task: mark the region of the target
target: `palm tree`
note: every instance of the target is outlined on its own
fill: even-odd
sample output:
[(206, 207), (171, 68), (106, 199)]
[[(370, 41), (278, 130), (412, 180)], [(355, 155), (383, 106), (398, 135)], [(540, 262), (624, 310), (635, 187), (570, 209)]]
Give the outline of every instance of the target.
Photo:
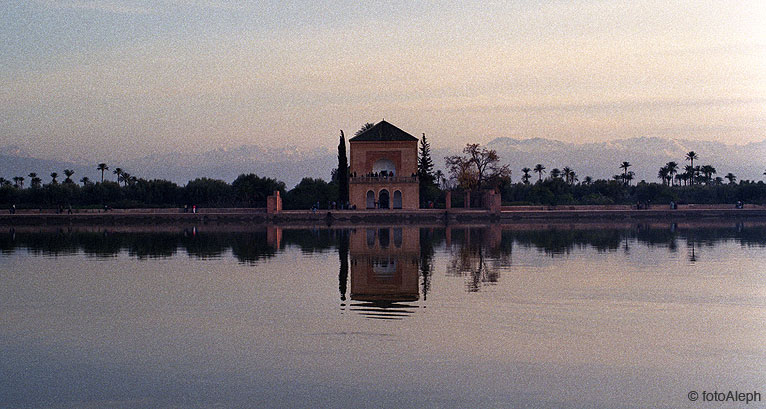
[(567, 166), (562, 169), (562, 172), (565, 179), (566, 183), (571, 184), (570, 180), (571, 176), (573, 173), (573, 171)]
[(530, 173), (531, 169), (527, 167), (525, 167), (521, 169), (524, 175), (522, 176), (522, 180), (524, 183), (525, 184), (529, 184), (529, 180), (531, 176), (530, 177), (529, 171)]
[(593, 180), (591, 176), (586, 176), (583, 181), (583, 183), (587, 185), (591, 185), (593, 182)]
[(561, 174), (561, 171), (557, 168), (555, 168), (551, 170), (550, 175), (553, 179), (557, 179), (560, 178)]
[(71, 176), (75, 173), (73, 170), (69, 169), (66, 169), (65, 168), (64, 173), (66, 177), (64, 183), (70, 184), (73, 183)]
[(736, 182), (737, 178), (733, 173), (729, 172), (724, 178), (729, 180), (729, 184), (733, 184)]
[(109, 168), (106, 163), (99, 163), (96, 169), (101, 171), (101, 181), (103, 184), (104, 180), (104, 171), (109, 170)]
[(114, 169), (113, 174), (115, 174), (117, 176), (117, 180), (118, 184), (121, 180), (121, 177), (120, 177), (123, 172), (123, 171), (120, 167)]
[(572, 185), (579, 181), (577, 174), (573, 171), (571, 171), (569, 177), (571, 182), (569, 183)]
[(31, 172), (28, 176), (30, 177), (30, 183), (31, 187), (36, 188), (40, 187), (42, 182), (42, 179), (38, 177), (36, 173), (35, 172)]
[(52, 172), (50, 175), (52, 179), (52, 184), (56, 184), (58, 183), (56, 179), (57, 179), (58, 175), (58, 173), (56, 172)]
[(671, 185), (672, 187), (674, 177), (677, 173), (678, 169), (678, 165), (675, 161), (671, 161), (666, 164), (666, 166), (668, 170), (668, 175), (670, 179)]
[(86, 176), (87, 177), (83, 177), (80, 181), (83, 185), (83, 186), (87, 186), (87, 185), (91, 184), (91, 183), (90, 179)]
[(625, 161), (620, 165), (620, 168), (624, 170), (623, 177), (625, 181), (626, 184), (627, 182), (627, 178), (628, 168), (632, 166), (629, 162)]
[(713, 166), (709, 165), (705, 165), (700, 168), (701, 172), (705, 175), (705, 179), (706, 183), (708, 183), (712, 181), (712, 176), (717, 173), (717, 171)]
[(14, 186), (17, 188), (23, 188), (24, 177), (18, 176), (16, 176), (12, 178), (14, 182)]
[(692, 184), (693, 184), (694, 172), (694, 168), (690, 165), (686, 165), (684, 169), (685, 169), (684, 176), (685, 174), (685, 185)]
[(723, 184), (723, 178), (719, 176), (713, 180), (714, 184), (719, 185)]
[(630, 185), (630, 182), (634, 179), (635, 173), (632, 171), (628, 171), (624, 176), (626, 185)]
[[(126, 187), (131, 180), (131, 175), (127, 172), (123, 171), (122, 170), (118, 176), (118, 182), (122, 181)], [(120, 168), (116, 169), (115, 170), (115, 171), (119, 169)]]
[(662, 181), (663, 185), (667, 185), (667, 183), (669, 175), (669, 170), (667, 166), (664, 166), (659, 169), (657, 176)]
[(540, 183), (542, 180), (542, 175), (545, 171), (546, 168), (541, 164), (537, 164), (534, 169), (534, 172), (538, 173)]
[[(691, 151), (686, 154), (686, 160), (689, 160), (690, 162), (691, 167), (694, 168), (694, 160), (699, 158), (697, 154), (693, 151)], [(691, 183), (694, 184), (694, 180), (692, 178)]]

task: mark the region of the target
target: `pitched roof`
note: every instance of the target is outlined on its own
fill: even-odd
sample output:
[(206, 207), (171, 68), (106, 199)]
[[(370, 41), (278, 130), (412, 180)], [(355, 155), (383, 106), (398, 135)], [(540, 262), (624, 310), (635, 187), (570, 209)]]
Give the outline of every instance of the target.
[(349, 142), (362, 141), (418, 141), (418, 139), (397, 127), (385, 121), (381, 121), (362, 133), (349, 139)]

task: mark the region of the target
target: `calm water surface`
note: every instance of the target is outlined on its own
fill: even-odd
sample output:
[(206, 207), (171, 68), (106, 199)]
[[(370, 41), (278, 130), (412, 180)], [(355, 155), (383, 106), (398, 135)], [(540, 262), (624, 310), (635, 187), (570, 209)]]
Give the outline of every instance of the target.
[(716, 404), (688, 401), (689, 391), (766, 391), (766, 225), (721, 223), (714, 225), (568, 225), (544, 228), (524, 225), (439, 228), (384, 226), (331, 229), (228, 228), (217, 226), (142, 228), (17, 229), (0, 231), (0, 407), (634, 407), (696, 407)]

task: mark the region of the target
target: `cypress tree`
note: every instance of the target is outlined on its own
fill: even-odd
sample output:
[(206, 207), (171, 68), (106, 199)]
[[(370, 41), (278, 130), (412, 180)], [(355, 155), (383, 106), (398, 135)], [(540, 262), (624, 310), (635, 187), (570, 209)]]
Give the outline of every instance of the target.
[(345, 139), (343, 131), (341, 129), (340, 140), (338, 147), (338, 168), (337, 172), (338, 180), (338, 199), (339, 205), (345, 204), (349, 199), (349, 195), (348, 162), (346, 152)]
[(420, 143), (420, 148), (418, 164), (418, 174), (420, 182), (420, 186), (423, 187), (433, 185), (434, 181), (433, 168), (433, 162), (430, 153), (430, 145), (426, 138), (425, 133), (423, 133)]

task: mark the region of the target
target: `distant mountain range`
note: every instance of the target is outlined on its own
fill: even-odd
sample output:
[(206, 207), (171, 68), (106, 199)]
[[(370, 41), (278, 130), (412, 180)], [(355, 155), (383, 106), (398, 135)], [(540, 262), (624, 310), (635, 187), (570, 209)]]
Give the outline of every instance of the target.
[[(539, 162), (549, 170), (567, 166), (575, 170), (581, 180), (587, 175), (597, 178), (608, 178), (620, 172), (619, 165), (624, 161), (630, 162), (638, 180), (656, 181), (657, 170), (668, 161), (676, 161), (683, 167), (686, 152), (693, 150), (701, 157), (696, 163), (701, 165), (710, 164), (716, 168), (720, 177), (731, 171), (740, 179), (761, 180), (766, 169), (766, 141), (737, 145), (730, 145), (719, 142), (684, 140), (672, 140), (656, 137), (632, 138), (599, 143), (570, 143), (547, 138), (519, 139), (503, 137), (492, 140), (486, 146), (500, 153), (503, 163), (511, 164), (514, 182), (520, 178), (522, 166), (532, 168)], [(181, 184), (198, 177), (221, 179), (231, 183), (240, 173), (250, 173), (277, 178), (292, 187), (304, 177), (328, 179), (337, 162), (337, 152), (331, 149), (292, 147), (269, 148), (252, 145), (244, 145), (233, 149), (217, 149), (197, 154), (173, 153), (152, 155), (116, 163), (108, 163), (111, 169), (119, 166), (137, 177), (169, 179)], [(96, 168), (97, 163), (71, 162), (36, 157), (16, 146), (0, 147), (0, 176), (10, 179), (15, 176), (26, 176), (35, 171), (47, 184), (51, 172), (63, 173), (63, 169), (74, 169), (76, 182), (85, 176), (95, 181), (101, 177)], [(438, 168), (443, 166), (443, 157), (458, 153), (460, 148), (450, 149), (433, 149), (432, 156)], [(116, 177), (110, 171), (104, 178), (112, 180)]]

